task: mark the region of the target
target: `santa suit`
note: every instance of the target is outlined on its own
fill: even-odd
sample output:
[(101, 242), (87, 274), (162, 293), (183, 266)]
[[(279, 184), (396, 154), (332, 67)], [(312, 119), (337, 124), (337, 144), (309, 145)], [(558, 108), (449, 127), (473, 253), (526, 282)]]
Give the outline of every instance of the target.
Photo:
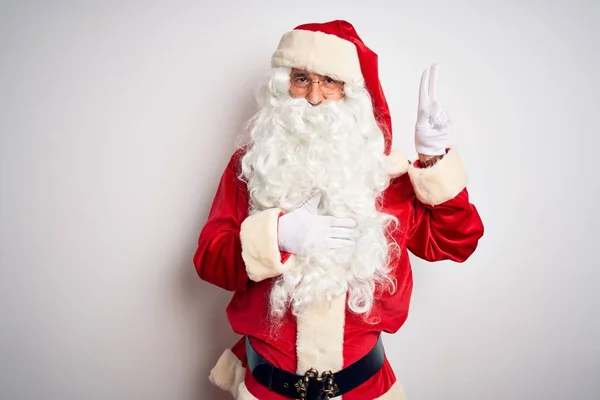
[[(285, 271), (295, 257), (278, 250), (277, 225), (281, 210), (274, 207), (248, 217), (249, 205), (247, 187), (239, 178), (242, 149), (234, 154), (223, 174), (206, 223), (200, 235), (194, 261), (199, 276), (204, 280), (234, 293), (226, 311), (232, 330), (240, 335), (249, 335), (254, 349), (276, 367), (302, 374), (311, 367), (321, 371), (327, 370), (338, 371), (364, 356), (375, 344), (381, 332), (395, 333), (407, 319), (413, 283), (408, 251), (427, 261), (450, 260), (462, 262), (473, 253), (483, 232), (483, 226), (475, 207), (470, 203), (466, 187), (466, 175), (456, 150), (450, 148), (444, 158), (432, 167), (420, 169), (418, 161), (412, 164), (393, 153), (395, 159), (390, 164), (391, 183), (383, 194), (382, 210), (398, 218), (401, 227), (392, 234), (403, 252), (393, 260), (393, 275), (397, 282), (397, 290), (392, 294), (378, 293), (370, 318), (376, 323), (367, 323), (362, 316), (350, 312), (343, 297), (335, 299), (330, 307), (323, 304), (313, 304), (297, 318), (288, 313), (274, 331), (268, 316), (269, 293), (273, 279)], [(231, 348), (225, 351), (211, 372), (211, 381), (238, 399), (283, 400), (287, 399), (268, 390), (255, 380), (247, 368), (243, 338)], [(382, 368), (367, 382), (343, 396), (344, 400), (384, 399), (389, 400), (405, 399), (403, 391), (386, 359)]]

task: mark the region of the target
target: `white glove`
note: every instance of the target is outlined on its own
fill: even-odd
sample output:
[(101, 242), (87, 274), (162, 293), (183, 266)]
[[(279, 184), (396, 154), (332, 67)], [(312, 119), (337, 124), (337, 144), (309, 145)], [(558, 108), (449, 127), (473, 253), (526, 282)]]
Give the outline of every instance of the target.
[(301, 207), (279, 218), (278, 235), (279, 248), (283, 251), (294, 254), (303, 255), (320, 253), (330, 249), (337, 249), (344, 248), (353, 249), (358, 235), (357, 222), (351, 218), (340, 218), (317, 214), (317, 208), (322, 194), (317, 194)]
[(429, 70), (425, 69), (422, 75), (419, 92), (419, 100), (417, 118), (415, 129), (415, 146), (418, 153), (425, 155), (441, 155), (445, 154), (449, 143), (449, 136), (448, 132), (451, 124), (451, 118), (444, 109), (436, 101), (436, 87), (438, 66), (434, 63)]

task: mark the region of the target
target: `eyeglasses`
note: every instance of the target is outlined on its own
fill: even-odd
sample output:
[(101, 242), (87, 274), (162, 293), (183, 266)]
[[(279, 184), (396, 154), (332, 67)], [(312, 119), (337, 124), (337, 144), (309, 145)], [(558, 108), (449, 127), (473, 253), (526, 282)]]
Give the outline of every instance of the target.
[(326, 76), (317, 76), (318, 80), (313, 81), (307, 73), (295, 73), (297, 74), (292, 74), (291, 83), (292, 88), (295, 94), (303, 96), (307, 94), (311, 85), (317, 83), (323, 93), (328, 96), (339, 94), (343, 90), (344, 82), (338, 81)]

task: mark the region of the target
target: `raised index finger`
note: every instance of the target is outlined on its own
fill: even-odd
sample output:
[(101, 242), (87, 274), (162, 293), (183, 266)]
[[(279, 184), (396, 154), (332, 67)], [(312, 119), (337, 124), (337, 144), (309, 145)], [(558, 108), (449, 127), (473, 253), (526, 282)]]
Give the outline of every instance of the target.
[(422, 104), (427, 104), (428, 102), (428, 94), (427, 85), (428, 75), (428, 71), (427, 69), (423, 71), (420, 83), (419, 94), (419, 103)]
[(429, 80), (429, 92), (428, 90), (430, 100), (435, 102), (436, 100), (436, 90), (437, 80), (438, 70), (438, 66), (437, 64), (433, 64), (430, 69)]

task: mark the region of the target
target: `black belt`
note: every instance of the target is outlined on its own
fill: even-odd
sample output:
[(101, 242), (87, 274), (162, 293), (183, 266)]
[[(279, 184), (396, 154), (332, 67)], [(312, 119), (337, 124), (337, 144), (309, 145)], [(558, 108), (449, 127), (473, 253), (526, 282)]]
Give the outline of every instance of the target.
[(311, 368), (304, 375), (300, 375), (286, 371), (274, 366), (258, 354), (252, 347), (248, 335), (245, 340), (248, 366), (252, 374), (257, 381), (270, 390), (292, 399), (311, 400), (325, 400), (342, 395), (356, 388), (371, 378), (383, 366), (385, 356), (381, 337), (379, 337), (375, 346), (362, 358), (338, 372), (334, 373), (327, 371), (321, 373)]

